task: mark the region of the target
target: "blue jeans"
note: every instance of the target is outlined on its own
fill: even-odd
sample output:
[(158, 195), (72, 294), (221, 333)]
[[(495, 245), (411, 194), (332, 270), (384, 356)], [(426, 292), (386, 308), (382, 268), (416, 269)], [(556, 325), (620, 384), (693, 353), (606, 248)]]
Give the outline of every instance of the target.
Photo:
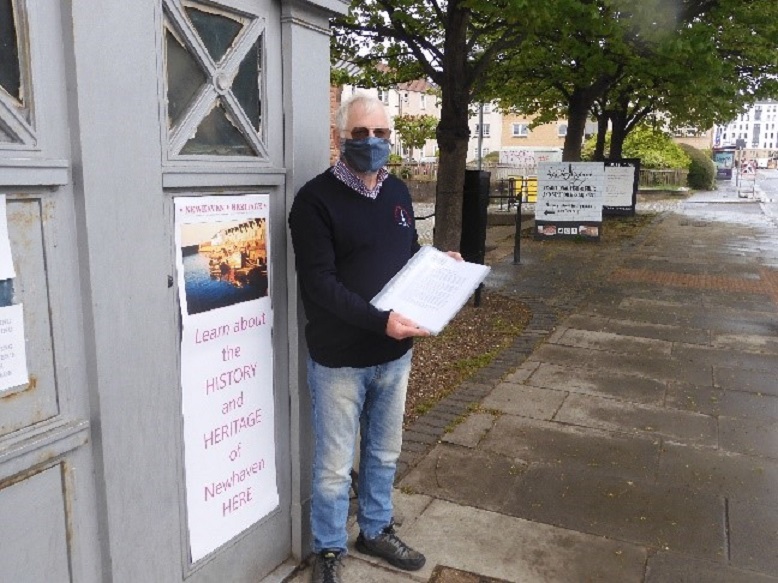
[(369, 538), (374, 538), (391, 522), (393, 515), (392, 492), (397, 460), (401, 450), (404, 408), (412, 355), (410, 351), (397, 360), (367, 368), (327, 368), (308, 358), (308, 381), (313, 405), (314, 447), (311, 522), (314, 553), (326, 549), (347, 549), (346, 527), (349, 505), (350, 471), (353, 465), (354, 449), (358, 426), (361, 432), (358, 492), (359, 508), (357, 518), (361, 531)]

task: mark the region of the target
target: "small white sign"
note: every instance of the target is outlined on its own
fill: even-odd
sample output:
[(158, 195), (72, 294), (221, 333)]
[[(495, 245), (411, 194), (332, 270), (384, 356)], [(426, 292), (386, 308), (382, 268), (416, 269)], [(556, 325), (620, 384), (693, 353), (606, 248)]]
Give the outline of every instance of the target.
[(605, 182), (604, 163), (561, 162), (559, 163), (543, 163), (538, 166), (538, 193), (535, 215), (537, 221), (558, 223), (565, 222), (602, 222), (602, 211)]
[(23, 304), (19, 304), (0, 308), (0, 392), (21, 385), (26, 385), (29, 381), (26, 358), (23, 317)]
[(6, 198), (6, 194), (0, 194), (0, 280), (15, 278), (16, 276), (13, 264), (8, 229), (7, 219)]
[(629, 207), (632, 205), (635, 180), (635, 166), (608, 166), (605, 168), (606, 174), (606, 190), (604, 200), (604, 206), (617, 207)]

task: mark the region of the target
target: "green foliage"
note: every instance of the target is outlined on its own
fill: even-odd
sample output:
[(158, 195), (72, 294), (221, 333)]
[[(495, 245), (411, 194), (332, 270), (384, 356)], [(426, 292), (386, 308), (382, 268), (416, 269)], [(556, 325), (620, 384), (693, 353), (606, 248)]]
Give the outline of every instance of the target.
[(498, 163), (499, 161), (499, 151), (494, 151), (487, 154), (487, 155), (483, 157), (483, 161), (487, 163)]
[(390, 153), (389, 157), (388, 162), (391, 165), (396, 164), (400, 164), (404, 161), (401, 155), (394, 153)]
[(711, 190), (715, 188), (716, 171), (716, 167), (709, 154), (690, 145), (686, 144), (680, 144), (680, 146), (691, 159), (687, 181), (690, 188), (701, 190)]
[[(666, 169), (687, 168), (691, 160), (681, 147), (673, 141), (671, 135), (644, 124), (636, 127), (625, 140), (622, 156), (626, 158), (641, 158), (641, 167), (652, 169)], [(582, 159), (591, 160), (594, 150), (596, 137), (592, 137), (584, 144), (582, 152)], [(610, 132), (606, 137), (606, 150), (607, 152), (610, 140)]]
[(407, 147), (416, 149), (423, 148), (427, 140), (435, 138), (438, 119), (434, 116), (425, 114), (423, 115), (403, 115), (394, 118), (394, 128), (396, 133), (400, 134), (403, 142)]

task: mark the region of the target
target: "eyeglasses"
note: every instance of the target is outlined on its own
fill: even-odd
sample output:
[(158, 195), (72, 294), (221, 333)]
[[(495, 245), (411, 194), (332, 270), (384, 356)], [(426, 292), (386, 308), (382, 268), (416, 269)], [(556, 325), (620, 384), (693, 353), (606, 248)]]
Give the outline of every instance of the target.
[(373, 136), (380, 139), (389, 139), (391, 135), (391, 129), (386, 128), (353, 127), (350, 132), (352, 139), (365, 139), (369, 137), (372, 130)]

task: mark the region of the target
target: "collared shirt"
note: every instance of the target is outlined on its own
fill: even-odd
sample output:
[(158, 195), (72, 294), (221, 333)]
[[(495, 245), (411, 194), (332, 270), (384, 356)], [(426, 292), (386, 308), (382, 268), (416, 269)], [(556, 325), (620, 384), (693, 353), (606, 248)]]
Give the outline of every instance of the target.
[(383, 183), (388, 176), (388, 171), (384, 168), (379, 169), (377, 176), (377, 180), (375, 188), (369, 189), (364, 183), (342, 160), (339, 160), (331, 169), (332, 172), (340, 181), (360, 194), (371, 199), (376, 199)]

